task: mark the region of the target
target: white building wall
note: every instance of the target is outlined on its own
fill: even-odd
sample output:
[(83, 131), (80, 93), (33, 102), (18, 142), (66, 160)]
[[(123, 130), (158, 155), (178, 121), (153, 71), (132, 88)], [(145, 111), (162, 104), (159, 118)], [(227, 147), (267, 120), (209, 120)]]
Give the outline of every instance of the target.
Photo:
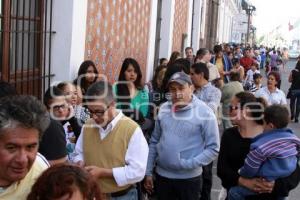
[(161, 38), (159, 50), (159, 57), (162, 58), (162, 57), (169, 58), (172, 52), (173, 31), (174, 18), (175, 6), (175, 0), (163, 0), (162, 3), (162, 14), (161, 29), (160, 34)]
[[(202, 22), (201, 19), (201, 17), (203, 13), (201, 11), (202, 3), (205, 1), (199, 0), (194, 0), (193, 22), (192, 39), (192, 43), (191, 45), (195, 53), (199, 48), (200, 46), (201, 26), (203, 22), (205, 25), (205, 21)], [(205, 11), (204, 12), (205, 14)]]
[(224, 42), (228, 43), (229, 41), (230, 43), (230, 37), (231, 27), (232, 23), (231, 25), (232, 11), (232, 6), (230, 5), (228, 5), (226, 9), (226, 27), (225, 31), (226, 29), (226, 34), (224, 40)]
[(206, 28), (205, 26), (207, 18), (206, 20), (206, 18), (207, 0), (202, 0), (200, 4), (201, 4), (201, 12), (202, 10), (200, 17), (201, 15), (200, 22), (201, 22), (200, 27), (200, 38), (203, 39), (204, 39), (205, 35)]
[(150, 25), (150, 29), (148, 47), (147, 63), (146, 74), (146, 82), (148, 82), (153, 76), (154, 61), (155, 53), (155, 46), (156, 28), (157, 11), (158, 0), (152, 0), (151, 11)]
[(73, 23), (72, 34), (72, 40), (71, 51), (70, 66), (71, 70), (70, 72), (71, 78), (73, 78), (77, 76), (78, 71), (80, 64), (84, 61), (85, 47), (86, 34), (87, 8), (87, 4), (88, 0), (82, 0), (78, 1), (73, 1), (73, 18), (72, 25)]
[(69, 81), (75, 78), (79, 66), (84, 59), (85, 41), (86, 24), (87, 8), (87, 0), (74, 1), (72, 0), (54, 0), (53, 3), (52, 29), (57, 33), (53, 35), (52, 41), (51, 62), (51, 73), (55, 75), (51, 81), (52, 83), (62, 81)]
[(233, 34), (233, 22), (234, 18), (238, 13), (238, 8), (234, 0), (221, 0), (220, 4), (219, 17), (218, 35), (217, 36), (219, 43), (227, 43), (232, 41)]
[(226, 30), (225, 35), (226, 36), (222, 39), (225, 40), (222, 42), (227, 42), (225, 43), (229, 42), (228, 36), (229, 38), (230, 23), (230, 8), (228, 5), (226, 8), (226, 23), (225, 32)]
[(224, 21), (224, 0), (220, 0), (218, 16), (218, 23), (217, 27), (216, 42), (219, 43), (222, 39), (222, 32)]
[(230, 21), (230, 27), (229, 34), (229, 38), (228, 38), (231, 43), (232, 41), (231, 39), (232, 37), (233, 23), (233, 16), (231, 16)]
[(184, 50), (187, 47), (193, 46), (192, 45), (191, 39), (192, 35), (192, 24), (193, 18), (192, 20), (193, 16), (193, 0), (188, 0), (188, 14), (187, 29), (187, 36), (186, 43), (184, 45)]
[(226, 3), (224, 6), (224, 18), (223, 16), (224, 20), (223, 29), (221, 30), (222, 32), (222, 36), (223, 34), (222, 40), (220, 40), (221, 43), (226, 42), (227, 33), (228, 23), (228, 6)]
[(218, 38), (218, 42), (221, 43), (223, 42), (224, 34), (224, 30), (226, 21), (224, 20), (226, 20), (225, 15), (225, 2), (226, 1), (222, 0), (219, 18), (220, 20), (220, 24), (218, 32), (219, 37), (216, 38)]

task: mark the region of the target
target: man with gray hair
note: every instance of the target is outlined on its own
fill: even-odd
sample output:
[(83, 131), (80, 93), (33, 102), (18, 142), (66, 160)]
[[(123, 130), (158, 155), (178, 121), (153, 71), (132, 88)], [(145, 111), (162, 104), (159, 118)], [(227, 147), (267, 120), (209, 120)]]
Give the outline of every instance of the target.
[(44, 106), (35, 98), (31, 96), (12, 96), (0, 98), (0, 200), (10, 200), (12, 199), (25, 200), (33, 185), (36, 179), (49, 165), (43, 156), (37, 153), (40, 138), (42, 134), (49, 125), (50, 119)]
[(142, 131), (138, 124), (123, 114), (121, 110), (116, 110), (116, 104), (111, 85), (108, 82), (100, 81), (91, 85), (88, 89), (86, 94), (87, 98), (87, 106), (90, 112), (91, 117), (83, 127), (75, 148), (76, 155), (74, 159), (79, 165), (85, 166), (86, 170), (91, 174), (98, 179), (98, 183), (102, 191), (108, 199), (129, 199), (138, 200), (137, 190), (135, 184), (143, 179), (146, 170), (148, 151), (148, 145), (145, 139)]

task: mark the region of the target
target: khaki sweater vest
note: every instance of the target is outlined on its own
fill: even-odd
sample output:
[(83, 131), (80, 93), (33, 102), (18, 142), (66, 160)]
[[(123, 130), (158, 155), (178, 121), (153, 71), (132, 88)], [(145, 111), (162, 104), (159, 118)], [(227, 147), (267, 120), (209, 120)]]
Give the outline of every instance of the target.
[[(126, 166), (125, 157), (130, 139), (138, 125), (138, 124), (129, 118), (124, 115), (118, 122), (110, 133), (103, 139), (100, 139), (99, 128), (92, 126), (93, 122), (88, 120), (84, 127), (83, 136), (83, 149), (84, 159), (86, 166), (92, 165), (109, 169)], [(101, 178), (98, 182), (102, 193), (111, 193), (127, 189), (130, 185), (119, 187), (116, 182), (114, 178)]]

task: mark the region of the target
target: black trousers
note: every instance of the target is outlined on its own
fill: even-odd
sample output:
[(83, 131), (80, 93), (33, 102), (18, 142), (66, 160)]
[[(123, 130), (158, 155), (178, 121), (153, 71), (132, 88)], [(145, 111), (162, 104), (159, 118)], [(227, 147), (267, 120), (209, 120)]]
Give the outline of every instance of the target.
[(291, 117), (297, 119), (299, 118), (300, 110), (300, 90), (299, 90), (297, 95), (292, 94), (290, 100), (290, 105)]
[(156, 188), (157, 200), (199, 200), (200, 194), (199, 188), (201, 187), (201, 178), (200, 176), (188, 179), (171, 179), (163, 177), (159, 175), (157, 175), (156, 184)]
[(202, 183), (203, 181), (201, 192), (201, 196), (200, 200), (210, 200), (211, 198), (211, 192), (213, 179), (212, 176), (212, 172), (213, 162), (211, 162), (211, 163), (207, 165), (202, 167), (203, 168), (202, 177)]

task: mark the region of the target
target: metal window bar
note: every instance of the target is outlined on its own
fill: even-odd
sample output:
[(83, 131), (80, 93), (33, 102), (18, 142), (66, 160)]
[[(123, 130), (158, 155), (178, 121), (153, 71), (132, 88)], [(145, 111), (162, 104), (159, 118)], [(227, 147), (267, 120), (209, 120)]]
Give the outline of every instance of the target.
[[(36, 46), (36, 39), (38, 35), (34, 32), (33, 35), (34, 35), (33, 40), (33, 53), (32, 70), (32, 89), (34, 94), (35, 92), (35, 88), (36, 76), (35, 78), (36, 70), (36, 63), (35, 61), (37, 57), (36, 56), (37, 51)], [(38, 4), (37, 0), (34, 0), (33, 11), (34, 9), (34, 18), (38, 16), (41, 16), (37, 14), (38, 9), (40, 10), (38, 6), (36, 5)], [(36, 25), (34, 22), (34, 30), (36, 29)], [(39, 87), (39, 86), (40, 85), (36, 86)], [(40, 89), (38, 88), (37, 88), (38, 90)], [(40, 95), (38, 94), (37, 94), (38, 96)]]
[[(15, 37), (15, 43), (14, 45), (15, 55), (11, 57), (13, 58), (14, 56), (14, 79), (16, 89), (18, 87), (17, 82), (17, 77), (18, 61), (18, 34), (16, 33), (11, 33), (11, 37)], [(19, 13), (19, 2), (18, 0), (14, 0), (14, 1), (16, 4), (16, 8), (15, 12), (16, 18), (12, 24), (13, 28), (15, 25), (15, 30), (18, 31), (19, 25), (18, 23), (19, 21), (18, 17)], [(12, 16), (15, 14), (11, 12), (11, 16)], [(15, 9), (10, 10), (12, 11)], [(12, 28), (11, 28), (12, 30), (14, 29)]]
[(45, 90), (50, 84), (51, 79), (54, 75), (51, 72), (51, 43), (53, 31), (52, 30), (52, 10), (53, 4), (52, 0), (4, 0), (0, 2), (3, 9), (3, 13), (1, 16), (1, 21), (2, 25), (0, 29), (2, 40), (1, 51), (1, 62), (0, 79), (10, 82), (16, 86), (16, 88), (20, 94), (30, 94), (41, 98)]
[(44, 9), (42, 17), (44, 17), (42, 21), (43, 23), (43, 37), (41, 38), (43, 49), (43, 57), (45, 57), (41, 60), (44, 61), (41, 63), (43, 67), (41, 68), (43, 73), (42, 74), (42, 80), (43, 78), (42, 85), (42, 89), (43, 87), (42, 94), (43, 94), (50, 85), (51, 81), (51, 78), (55, 76), (51, 71), (51, 56), (52, 48), (51, 44), (53, 34), (56, 32), (52, 30), (52, 24), (53, 4), (53, 0), (42, 0), (43, 4), (42, 8)]
[(161, 38), (160, 31), (161, 33), (161, 29), (162, 13), (162, 0), (159, 0), (157, 6), (157, 14), (156, 25), (155, 48), (154, 62), (154, 66), (153, 70), (155, 71), (156, 68), (159, 64), (159, 59), (160, 61), (159, 54), (159, 50)]
[[(30, 34), (31, 26), (31, 20), (29, 20), (28, 24), (28, 31), (27, 35), (28, 45), (27, 53), (28, 53), (27, 59), (28, 57), (27, 62), (27, 81), (29, 81), (30, 77), (30, 72), (29, 74), (30, 66), (29, 68), (30, 64), (30, 46), (31, 42), (30, 44), (31, 32)], [(29, 19), (31, 18), (31, 10), (32, 0), (29, 0), (29, 8), (28, 6), (29, 12)], [(29, 84), (27, 84), (27, 93), (29, 93), (30, 89)]]
[[(46, 18), (42, 21), (44, 21), (44, 29), (47, 30), (48, 9), (44, 9), (46, 10), (43, 12), (45, 13), (44, 18)], [(44, 33), (44, 45), (43, 45), (45, 48), (45, 44), (47, 43), (47, 35), (45, 31)], [(46, 63), (44, 59), (43, 66), (43, 72), (45, 75), (46, 69)], [(43, 86), (44, 90), (46, 86), (46, 81), (47, 80), (43, 79)], [(49, 1), (45, 0), (44, 3), (46, 6), (46, 8), (47, 8), (47, 4), (48, 2)], [(43, 49), (44, 55), (46, 55), (46, 48)]]
[[(10, 83), (10, 78), (11, 78), (10, 74), (11, 74), (10, 72), (10, 70), (11, 72), (10, 67), (12, 64), (10, 57), (10, 52), (7, 53), (8, 57), (8, 80)], [(11, 20), (9, 20), (9, 23), (8, 21), (6, 29), (8, 32), (11, 31), (11, 27), (10, 26)], [(11, 9), (8, 11), (8, 15), (10, 15), (6, 17), (11, 17), (10, 13), (12, 8), (12, 1), (9, 2), (10, 6), (9, 8)], [(10, 36), (10, 35), (11, 34), (7, 33), (9, 36), (8, 35), (9, 41), (9, 42), (11, 41)], [(10, 50), (9, 46), (8, 47)]]
[[(23, 77), (24, 71), (24, 50), (23, 52), (24, 48), (24, 34), (25, 30), (24, 28), (25, 24), (25, 20), (22, 20), (22, 32), (21, 39), (22, 43), (21, 46), (22, 51), (21, 56), (21, 82), (22, 82), (25, 80), (23, 79), (24, 75)], [(23, 9), (22, 14), (23, 12), (23, 19), (25, 16), (25, 5), (26, 5), (24, 1), (23, 2)], [(22, 83), (21, 88), (21, 93), (24, 93), (24, 88)]]

